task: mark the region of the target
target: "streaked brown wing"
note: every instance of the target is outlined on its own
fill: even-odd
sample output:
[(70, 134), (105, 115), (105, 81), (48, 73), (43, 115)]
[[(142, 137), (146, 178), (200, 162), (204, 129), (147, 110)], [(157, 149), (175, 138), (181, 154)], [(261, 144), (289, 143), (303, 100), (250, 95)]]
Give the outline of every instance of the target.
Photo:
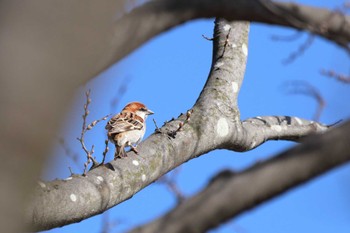
[(114, 134), (137, 129), (139, 130), (142, 129), (143, 126), (141, 122), (135, 119), (134, 114), (128, 113), (120, 113), (110, 119), (105, 128), (108, 130), (109, 134)]

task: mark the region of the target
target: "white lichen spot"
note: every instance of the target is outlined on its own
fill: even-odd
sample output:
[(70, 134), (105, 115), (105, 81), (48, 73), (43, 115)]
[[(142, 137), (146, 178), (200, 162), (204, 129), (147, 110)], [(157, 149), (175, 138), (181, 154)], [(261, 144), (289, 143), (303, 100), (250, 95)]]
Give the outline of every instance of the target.
[(233, 43), (231, 45), (232, 48), (236, 48), (237, 46), (237, 44)]
[(104, 181), (103, 177), (99, 176), (95, 177), (97, 178), (97, 182), (95, 183), (99, 184)]
[(146, 181), (146, 175), (144, 174), (143, 173), (141, 178), (143, 182)]
[(237, 83), (236, 82), (232, 82), (232, 88), (234, 93), (237, 93), (238, 92), (238, 88), (239, 88)]
[(262, 120), (262, 117), (260, 116), (255, 117), (260, 120)]
[(132, 162), (135, 166), (139, 166), (139, 162), (137, 160), (133, 160)]
[(69, 177), (64, 180), (67, 180), (65, 181), (72, 180), (72, 177)]
[(76, 202), (77, 200), (77, 199), (76, 195), (72, 193), (70, 196), (71, 201)]
[(38, 185), (39, 184), (41, 188), (45, 188), (46, 187), (45, 183), (44, 183), (40, 181), (38, 181)]
[(296, 122), (300, 125), (304, 124), (303, 123), (300, 118), (296, 117), (295, 118)]
[(245, 56), (248, 56), (248, 48), (246, 44), (244, 42), (242, 45), (242, 51)]
[(281, 132), (282, 131), (282, 127), (279, 125), (273, 125), (272, 124), (271, 129), (276, 131), (278, 132)]
[(224, 65), (224, 62), (218, 62), (216, 63), (215, 63), (214, 67), (217, 68), (219, 68)]
[(217, 134), (221, 137), (225, 137), (229, 132), (229, 127), (226, 119), (224, 118), (220, 118), (218, 122), (217, 123)]
[(250, 150), (251, 149), (255, 148), (256, 145), (256, 141), (253, 141), (250, 146)]
[(225, 24), (223, 28), (225, 31), (229, 31), (231, 28), (231, 26), (227, 24), (226, 25)]

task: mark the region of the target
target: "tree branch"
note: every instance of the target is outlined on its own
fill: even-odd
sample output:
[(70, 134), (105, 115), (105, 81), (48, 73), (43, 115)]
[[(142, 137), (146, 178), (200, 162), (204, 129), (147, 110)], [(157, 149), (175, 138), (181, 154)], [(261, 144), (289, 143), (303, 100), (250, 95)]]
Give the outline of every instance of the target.
[(294, 148), (290, 149), (267, 161), (257, 164), (242, 172), (238, 173), (227, 171), (221, 173), (211, 180), (206, 188), (191, 198), (187, 199), (168, 213), (156, 220), (150, 223), (130, 231), (132, 233), (151, 233), (155, 232), (170, 233), (184, 232), (189, 233), (198, 233), (205, 232), (246, 211), (289, 190), (338, 166), (350, 161), (350, 156), (348, 139), (350, 136), (350, 120), (346, 123), (324, 134), (311, 136), (305, 139), (304, 143)]
[(123, 35), (113, 39), (109, 57), (107, 56), (101, 68), (100, 72), (115, 63), (146, 42), (157, 35), (190, 20), (201, 18), (207, 18), (220, 17), (229, 20), (244, 20), (284, 26), (302, 30), (306, 30), (332, 41), (349, 50), (350, 34), (350, 17), (339, 12), (336, 12), (321, 8), (305, 6), (300, 4), (279, 2), (267, 0), (235, 0), (237, 1), (223, 0), (157, 0), (151, 1), (135, 9), (121, 18), (116, 22), (114, 30), (116, 35)]
[[(245, 141), (241, 140), (240, 143), (239, 151), (244, 151), (253, 149), (260, 145), (266, 141), (271, 140), (286, 140), (299, 142), (303, 138), (311, 134), (322, 133), (328, 130), (329, 126), (324, 125), (320, 123), (303, 119), (297, 117), (281, 116), (264, 116), (262, 117), (257, 117), (248, 119), (242, 122), (243, 130), (242, 136)], [(231, 146), (236, 150), (236, 145), (234, 144)]]

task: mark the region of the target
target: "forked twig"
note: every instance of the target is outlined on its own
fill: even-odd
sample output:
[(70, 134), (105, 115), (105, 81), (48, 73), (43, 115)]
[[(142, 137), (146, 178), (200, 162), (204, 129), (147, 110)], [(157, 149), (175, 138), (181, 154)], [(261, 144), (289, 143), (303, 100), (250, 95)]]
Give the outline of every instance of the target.
[(100, 122), (107, 119), (109, 115), (97, 120), (95, 120), (89, 124), (87, 124), (87, 118), (90, 113), (88, 109), (90, 102), (91, 104), (91, 100), (90, 95), (91, 91), (90, 89), (85, 93), (86, 97), (86, 102), (84, 105), (84, 113), (82, 116), (83, 120), (81, 133), (79, 138), (78, 136), (77, 139), (80, 143), (82, 148), (86, 154), (87, 160), (84, 164), (84, 170), (83, 175), (85, 176), (86, 174), (88, 165), (92, 162), (93, 163), (91, 169), (96, 167), (100, 165), (93, 156), (94, 150), (94, 145), (92, 145), (90, 150), (86, 148), (85, 141), (85, 133), (89, 130), (90, 130)]
[(309, 96), (316, 100), (318, 104), (318, 106), (315, 113), (313, 118), (315, 121), (319, 121), (321, 114), (326, 104), (325, 100), (324, 99), (318, 90), (313, 86), (307, 82), (305, 81), (294, 81), (290, 83), (290, 85), (292, 88), (292, 90), (290, 90), (289, 89), (288, 94), (301, 94)]

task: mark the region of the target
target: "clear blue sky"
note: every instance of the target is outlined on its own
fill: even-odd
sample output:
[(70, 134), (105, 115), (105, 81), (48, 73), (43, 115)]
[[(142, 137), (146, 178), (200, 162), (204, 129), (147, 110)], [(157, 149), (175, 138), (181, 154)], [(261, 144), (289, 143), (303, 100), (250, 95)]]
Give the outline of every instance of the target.
[[(81, 159), (78, 166), (66, 156), (58, 143), (53, 149), (50, 165), (44, 175), (45, 179), (66, 178), (69, 174), (68, 166), (71, 166), (74, 172), (80, 173), (83, 166), (84, 155), (76, 139), (81, 130), (81, 115), (83, 111), (84, 93), (90, 87), (92, 91), (92, 97), (90, 121), (120, 110), (125, 103), (136, 100), (143, 102), (156, 113), (148, 121), (146, 136), (154, 132), (153, 117), (160, 125), (165, 121), (170, 119), (191, 108), (206, 80), (211, 61), (211, 44), (200, 35), (212, 36), (213, 19), (190, 22), (154, 39), (77, 91), (76, 97), (71, 105), (71, 112), (67, 114), (62, 131), (58, 136), (66, 140), (71, 150), (80, 153)], [(321, 93), (327, 103), (320, 120), (325, 123), (333, 123), (340, 119), (347, 119), (350, 115), (349, 99), (350, 95), (350, 87), (320, 75), (320, 69), (332, 69), (346, 74), (350, 73), (349, 57), (336, 46), (318, 37), (308, 50), (294, 62), (283, 66), (282, 61), (295, 51), (308, 37), (304, 32), (298, 40), (290, 42), (274, 41), (270, 39), (272, 35), (288, 36), (295, 34), (294, 30), (256, 24), (251, 25), (247, 71), (239, 98), (239, 103), (242, 119), (262, 115), (289, 115), (311, 119), (316, 108), (315, 100), (305, 96), (286, 95), (286, 82), (293, 80), (304, 80), (314, 85)], [(259, 233), (263, 232), (276, 233), (327, 233), (331, 232), (344, 233), (350, 232), (350, 190), (349, 186), (350, 172), (350, 165), (345, 165), (272, 200), (211, 231), (217, 233)], [(294, 145), (293, 143), (275, 141), (269, 142), (250, 152), (238, 153), (222, 150), (218, 150), (202, 156), (181, 166), (177, 179), (178, 185), (182, 192), (189, 197), (202, 189), (210, 178), (224, 168), (242, 170), (258, 161), (274, 155), (278, 152)], [(175, 204), (173, 195), (162, 185), (155, 183), (143, 190), (132, 198), (109, 211), (108, 217), (113, 221), (119, 222), (111, 232), (122, 232), (135, 226), (149, 221), (171, 209)], [(53, 233), (70, 232), (101, 232), (103, 214), (78, 223), (47, 232)], [(104, 127), (105, 123), (101, 123), (86, 135), (88, 145), (95, 144), (96, 148), (95, 154), (99, 160), (105, 135)], [(339, 0), (305, 1), (300, 2), (313, 5), (333, 8), (343, 2)], [(111, 102), (118, 94), (118, 89), (127, 79), (127, 91), (123, 96), (119, 96), (120, 102), (116, 109), (111, 109)], [(113, 158), (113, 148), (107, 159)]]

